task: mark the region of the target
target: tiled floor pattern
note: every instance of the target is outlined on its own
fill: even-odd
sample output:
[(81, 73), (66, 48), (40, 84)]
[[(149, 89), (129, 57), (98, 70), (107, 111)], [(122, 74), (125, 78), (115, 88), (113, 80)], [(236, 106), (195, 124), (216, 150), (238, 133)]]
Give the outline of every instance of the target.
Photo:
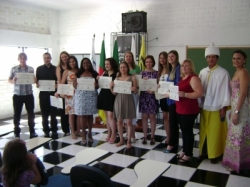
[[(81, 138), (74, 140), (69, 136), (63, 137), (63, 132), (59, 130), (59, 139), (50, 141), (41, 147), (34, 150), (34, 152), (43, 162), (47, 170), (49, 176), (55, 175), (60, 173), (61, 169), (73, 163), (74, 162), (76, 153), (88, 147), (92, 147), (99, 149), (107, 150), (109, 153), (89, 164), (93, 167), (98, 168), (107, 174), (117, 187), (126, 187), (132, 184), (136, 181), (137, 177), (133, 169), (137, 163), (144, 159), (148, 159), (170, 163), (171, 167), (167, 170), (158, 178), (149, 185), (155, 187), (209, 187), (213, 186), (224, 187), (248, 187), (250, 183), (250, 175), (249, 171), (238, 174), (230, 172), (223, 168), (220, 162), (217, 164), (210, 164), (209, 160), (199, 161), (197, 158), (199, 154), (198, 144), (199, 138), (199, 130), (194, 127), (195, 140), (194, 151), (194, 155), (190, 163), (183, 165), (179, 164), (175, 154), (180, 151), (182, 147), (182, 138), (179, 139), (179, 147), (176, 152), (167, 154), (163, 153), (163, 149), (167, 146), (164, 144), (166, 137), (165, 132), (162, 125), (158, 124), (155, 134), (156, 145), (150, 145), (149, 142), (150, 136), (148, 136), (148, 144), (143, 146), (142, 141), (143, 134), (139, 132), (136, 133), (137, 140), (131, 149), (126, 149), (125, 146), (117, 147), (113, 144), (108, 144), (105, 140), (107, 133), (106, 129), (101, 129), (93, 128), (93, 134), (94, 142), (83, 146), (81, 143)], [(21, 139), (27, 140), (29, 136), (26, 117), (23, 115), (20, 127), (21, 127)], [(6, 142), (13, 138), (13, 132), (4, 136), (0, 137), (0, 151), (2, 152)], [(12, 119), (8, 120), (2, 120), (0, 123), (0, 127), (6, 130), (13, 130)], [(41, 117), (36, 114), (36, 131), (39, 136), (43, 136)]]

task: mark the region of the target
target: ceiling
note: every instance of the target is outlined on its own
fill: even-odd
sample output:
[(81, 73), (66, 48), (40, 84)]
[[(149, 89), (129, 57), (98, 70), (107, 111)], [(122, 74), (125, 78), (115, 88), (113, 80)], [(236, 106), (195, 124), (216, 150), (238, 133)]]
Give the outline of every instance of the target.
[(157, 1), (155, 0), (5, 0), (12, 3), (20, 3), (25, 5), (29, 5), (33, 6), (40, 7), (57, 10), (61, 11), (62, 10), (69, 10), (87, 7), (99, 6), (98, 7), (107, 5), (108, 4), (112, 4), (112, 5), (123, 3), (131, 3), (131, 7), (134, 6), (136, 6), (136, 3), (144, 2), (148, 1)]

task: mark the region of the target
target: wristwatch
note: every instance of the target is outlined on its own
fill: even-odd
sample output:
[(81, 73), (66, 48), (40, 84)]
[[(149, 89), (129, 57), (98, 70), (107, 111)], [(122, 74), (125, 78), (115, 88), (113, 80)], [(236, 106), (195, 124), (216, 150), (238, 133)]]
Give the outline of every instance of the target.
[(235, 113), (238, 114), (240, 112), (237, 110), (235, 110)]

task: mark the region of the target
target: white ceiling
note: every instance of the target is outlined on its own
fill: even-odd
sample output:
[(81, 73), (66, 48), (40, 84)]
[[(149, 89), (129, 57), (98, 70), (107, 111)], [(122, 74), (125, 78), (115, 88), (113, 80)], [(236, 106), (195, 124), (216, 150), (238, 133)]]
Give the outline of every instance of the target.
[(15, 3), (20, 3), (25, 5), (29, 5), (33, 6), (40, 7), (57, 10), (69, 10), (87, 7), (99, 6), (97, 7), (104, 6), (110, 4), (114, 5), (117, 3), (131, 3), (131, 6), (136, 6), (136, 3), (139, 3), (145, 1), (157, 1), (155, 0), (7, 0), (8, 2)]

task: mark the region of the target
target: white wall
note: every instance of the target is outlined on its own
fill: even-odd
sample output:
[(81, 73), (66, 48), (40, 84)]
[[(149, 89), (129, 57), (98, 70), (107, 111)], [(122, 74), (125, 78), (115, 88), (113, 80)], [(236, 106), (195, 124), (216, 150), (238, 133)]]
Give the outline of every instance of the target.
[[(59, 38), (58, 33), (59, 25), (59, 13), (56, 11), (24, 5), (16, 3), (10, 3), (6, 1), (1, 0), (0, 5), (0, 46), (14, 46), (33, 47), (52, 48), (52, 55), (53, 63), (56, 64), (58, 63), (59, 49)], [(12, 100), (13, 90), (13, 85), (11, 85), (5, 80), (0, 80), (0, 119), (11, 117), (13, 114)], [(39, 90), (33, 86), (35, 101), (35, 111), (39, 111), (39, 101), (38, 96)], [(1, 69), (1, 71), (10, 71), (10, 69), (6, 70)], [(32, 66), (32, 61), (27, 63)], [(24, 108), (22, 113), (26, 113), (25, 108)], [(37, 58), (41, 59), (43, 56), (38, 56)], [(2, 62), (0, 59), (0, 63), (6, 63)], [(1, 50), (0, 53), (1, 56)]]
[(121, 32), (121, 14), (132, 9), (142, 10), (147, 12), (148, 33), (148, 40), (158, 37), (158, 39), (148, 43), (148, 54), (153, 54), (157, 60), (159, 52), (163, 50), (177, 49), (180, 54), (180, 60), (184, 60), (186, 56), (186, 46), (208, 46), (212, 41), (217, 46), (250, 46), (250, 0), (178, 0), (174, 1), (166, 0), (150, 0), (146, 1), (136, 1), (136, 7), (130, 3), (116, 4), (114, 6), (98, 7), (69, 11), (60, 11), (60, 48), (72, 52), (80, 52), (89, 53), (91, 49), (91, 39), (93, 34), (96, 33), (96, 51), (100, 52), (101, 47), (102, 33), (106, 32), (106, 56), (110, 56), (110, 32)]

